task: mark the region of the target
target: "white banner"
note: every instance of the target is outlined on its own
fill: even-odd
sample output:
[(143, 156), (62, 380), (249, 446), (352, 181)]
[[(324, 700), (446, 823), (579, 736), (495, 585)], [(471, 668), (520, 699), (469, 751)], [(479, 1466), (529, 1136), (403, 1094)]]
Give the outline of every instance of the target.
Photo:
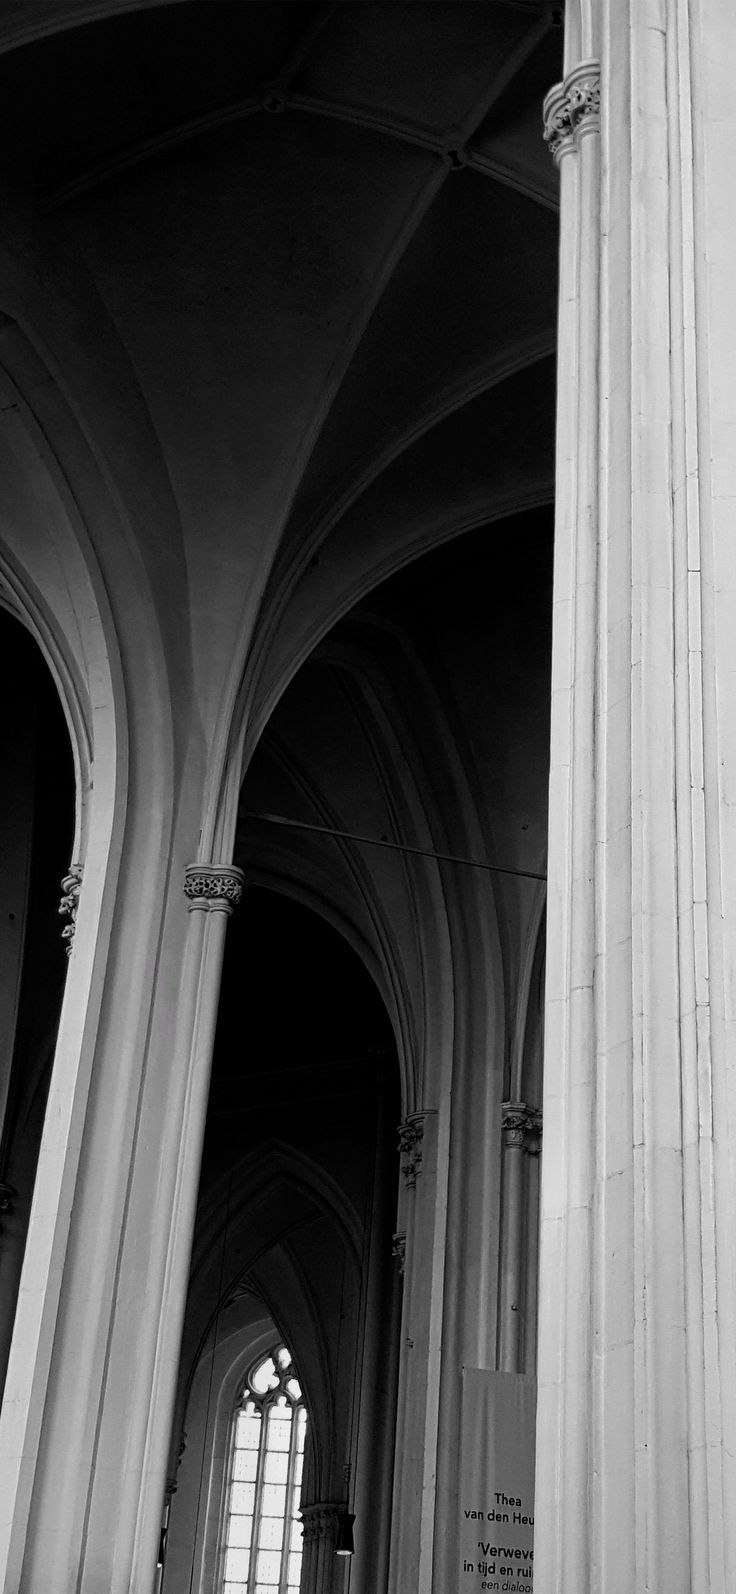
[(461, 1425), (459, 1559), (458, 1594), (529, 1594), (533, 1589), (534, 1482), (536, 1382), (531, 1377), (463, 1368)]

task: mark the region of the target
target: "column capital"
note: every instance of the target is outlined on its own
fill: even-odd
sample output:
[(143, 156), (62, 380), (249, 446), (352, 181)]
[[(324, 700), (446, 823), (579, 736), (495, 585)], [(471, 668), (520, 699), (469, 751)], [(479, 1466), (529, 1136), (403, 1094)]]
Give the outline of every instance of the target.
[(165, 1493), (165, 1503), (170, 1504), (174, 1494), (177, 1490), (178, 1484), (178, 1472), (187, 1444), (187, 1431), (182, 1428), (180, 1435), (175, 1465), (166, 1480)]
[(406, 1256), (407, 1236), (405, 1232), (396, 1232), (392, 1238), (392, 1256), (398, 1261), (399, 1267), (399, 1272), (402, 1276), (405, 1272)]
[(534, 1155), (539, 1153), (542, 1130), (542, 1110), (528, 1106), (522, 1102), (505, 1101), (502, 1105), (502, 1129), (504, 1144), (508, 1147), (519, 1147)]
[(409, 1114), (398, 1127), (398, 1147), (402, 1160), (402, 1171), (407, 1188), (414, 1188), (422, 1166), (422, 1143), (426, 1118), (431, 1115), (431, 1110), (424, 1110)]
[(242, 870), (232, 865), (205, 863), (186, 866), (183, 891), (188, 901), (188, 910), (217, 911), (230, 914), (239, 903), (241, 898), (244, 878)]
[(578, 64), (566, 77), (563, 82), (555, 85), (545, 97), (543, 108), (544, 129), (543, 137), (558, 165), (564, 155), (576, 150), (585, 133), (598, 131), (600, 127), (600, 62), (590, 58)]
[(61, 916), (68, 916), (69, 921), (61, 932), (62, 938), (67, 944), (67, 956), (71, 954), (75, 931), (79, 896), (81, 890), (83, 875), (83, 869), (81, 864), (77, 863), (71, 865), (68, 872), (61, 881), (62, 895), (59, 905), (58, 911)]
[(344, 1503), (320, 1501), (301, 1507), (300, 1513), (305, 1543), (322, 1539), (335, 1539), (337, 1535), (339, 1515), (346, 1509)]

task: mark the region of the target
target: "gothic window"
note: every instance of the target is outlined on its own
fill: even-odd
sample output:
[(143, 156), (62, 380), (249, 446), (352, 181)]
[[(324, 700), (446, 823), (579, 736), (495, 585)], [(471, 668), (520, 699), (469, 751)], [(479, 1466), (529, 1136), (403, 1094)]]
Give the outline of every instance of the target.
[(234, 1415), (226, 1516), (224, 1524), (222, 1594), (299, 1594), (302, 1555), (302, 1527), (298, 1515), (307, 1415), (289, 1351), (281, 1344), (257, 1362), (249, 1374)]

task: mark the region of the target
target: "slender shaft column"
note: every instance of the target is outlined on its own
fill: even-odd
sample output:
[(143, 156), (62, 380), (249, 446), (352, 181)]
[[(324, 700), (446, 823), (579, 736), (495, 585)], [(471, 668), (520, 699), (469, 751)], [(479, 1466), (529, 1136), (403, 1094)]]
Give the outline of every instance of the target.
[(439, 1312), (437, 1308), (437, 1252), (444, 1247), (444, 1158), (438, 1151), (440, 1115), (430, 1110), (411, 1114), (400, 1127), (401, 1177), (399, 1201), (400, 1231), (393, 1242), (403, 1273), (403, 1290), (389, 1581), (390, 1594), (403, 1594), (407, 1588), (429, 1588), (421, 1570), (433, 1524), (427, 1502), (427, 1474), (436, 1453), (437, 1389), (439, 1378)]
[(388, 1241), (395, 1205), (393, 1172), (392, 1115), (382, 1082), (376, 1112), (376, 1138), (371, 1200), (367, 1207), (369, 1226), (363, 1281), (362, 1343), (357, 1343), (357, 1420), (353, 1418), (352, 1488), (347, 1491), (355, 1517), (355, 1560), (351, 1563), (350, 1594), (374, 1594), (375, 1588), (386, 1589), (389, 1562), (402, 1281), (400, 1271), (389, 1253)]
[(505, 1102), (502, 1109), (502, 1181), (499, 1286), (498, 1362), (499, 1370), (515, 1373), (522, 1371), (529, 1307), (536, 1312), (536, 1289), (531, 1302), (527, 1300), (529, 1278), (536, 1271), (535, 1219), (530, 1188), (530, 1145), (539, 1143), (539, 1113), (520, 1102)]
[(502, 1115), (503, 1144), (502, 1167), (501, 1235), (499, 1277), (499, 1368), (508, 1372), (518, 1372), (523, 1292), (522, 1248), (524, 1224), (524, 1145), (526, 1126), (526, 1116), (523, 1104), (505, 1103)]
[[(600, 166), (597, 68), (585, 61), (547, 98), (547, 134), (562, 175), (560, 338), (546, 1036), (535, 1568), (536, 1594), (724, 1594), (736, 1585), (732, 1517), (736, 1432), (732, 1245), (736, 1123), (732, 1059), (736, 870), (729, 813), (734, 768), (733, 637), (736, 630), (732, 501), (727, 530), (719, 499), (734, 497), (731, 443), (711, 419), (716, 397), (732, 438), (735, 421), (733, 316), (720, 295), (718, 348), (708, 338), (710, 263), (719, 253), (733, 272), (736, 207), (721, 174), (736, 163), (736, 124), (718, 128), (713, 167), (729, 218), (707, 212), (707, 139), (718, 117), (702, 94), (698, 51), (712, 26), (734, 36), (724, 8), (707, 0), (600, 0), (592, 13), (600, 25)], [(729, 363), (728, 386), (713, 383)]]
[(534, 1123), (527, 1138), (527, 1216), (525, 1250), (525, 1298), (523, 1360), (520, 1370), (531, 1376), (536, 1376), (538, 1332), (539, 1231), (540, 1181), (540, 1160), (542, 1125), (541, 1112), (536, 1112)]

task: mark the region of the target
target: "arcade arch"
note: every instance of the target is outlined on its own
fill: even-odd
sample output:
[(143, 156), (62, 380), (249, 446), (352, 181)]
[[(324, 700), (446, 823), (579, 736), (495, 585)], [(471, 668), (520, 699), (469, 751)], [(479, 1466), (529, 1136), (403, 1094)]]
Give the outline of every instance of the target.
[[(390, 1248), (396, 1205), (395, 1127), (399, 1113), (394, 1037), (378, 991), (354, 952), (326, 921), (281, 893), (254, 886), (246, 892), (226, 953), (171, 1457), (172, 1499), (164, 1590), (176, 1587), (183, 1567), (194, 1568), (194, 1588), (209, 1588), (220, 1509), (221, 1461), (217, 1424), (227, 1403), (225, 1363), (233, 1346), (247, 1354), (252, 1316), (265, 1313), (292, 1349), (311, 1416), (302, 1499), (305, 1507), (324, 1507), (326, 1532), (334, 1529), (337, 1506), (345, 1500), (345, 1467), (350, 1466), (351, 1500), (371, 1501), (371, 1563), (385, 1566), (388, 1550), (395, 1398), (397, 1282)], [(332, 1565), (324, 1544), (310, 1541), (305, 1546), (305, 1587), (324, 1587)], [(244, 1023), (243, 992), (248, 986), (248, 1015)], [(184, 1432), (188, 1436), (178, 1468), (178, 1453)]]
[[(355, 1465), (356, 1543), (366, 1531), (359, 1506), (371, 1498), (372, 1556), (358, 1556), (351, 1575), (356, 1588), (374, 1588), (377, 1564), (401, 1558), (418, 1526), (416, 1505), (401, 1496), (402, 1456), (434, 1422), (441, 1456), (456, 1454), (456, 1367), (461, 1364), (529, 1368), (535, 1347), (537, 1157), (540, 1127), (538, 1058), (545, 822), (545, 736), (551, 516), (541, 508), (480, 529), (422, 558), (375, 589), (328, 633), (282, 693), (248, 765), (241, 794), (234, 856), (247, 881), (243, 903), (228, 933), (170, 1473), (200, 1368), (236, 1306), (238, 1254), (270, 1259), (246, 1270), (247, 1288), (263, 1301), (292, 1349), (311, 1405), (330, 1416), (333, 1440), (307, 1469), (303, 1504), (332, 1510), (341, 1499), (341, 1466)], [(344, 1121), (319, 1107), (338, 1077), (389, 1067), (391, 1110), (380, 1109), (381, 1222), (366, 1231), (365, 1197), (343, 1183), (375, 1111), (352, 1094)], [(335, 1318), (343, 1323), (343, 1341), (364, 1331), (374, 1357), (388, 1357), (398, 1380), (375, 1416), (376, 1385), (337, 1393)], [(523, 1226), (519, 1232), (503, 1117), (511, 1091), (525, 1090), (535, 1129), (521, 1144)], [(249, 1077), (272, 1096), (273, 1123), (266, 1117), (255, 1144), (230, 1141), (233, 1089), (247, 1112)], [(171, 1511), (170, 1550), (181, 1564), (181, 1535), (202, 1457), (186, 1449)], [(331, 1321), (319, 1323), (314, 1306), (340, 1265), (325, 1236), (340, 1231), (354, 1321), (330, 1300)], [(350, 840), (362, 835), (497, 864), (508, 873), (466, 868)], [(342, 1013), (362, 960), (362, 992), (331, 1072), (330, 1019)], [(328, 1594), (338, 1573), (325, 1553), (305, 1574), (309, 1594)], [(323, 1234), (317, 1275), (304, 1274), (300, 1244), (315, 1221)], [(454, 1348), (434, 1394), (435, 1332)], [(358, 1323), (366, 1244), (374, 1277), (362, 1330)], [(360, 1418), (350, 1448), (339, 1420), (340, 1401)], [(285, 1066), (279, 1046), (322, 1056), (308, 1064)], [(511, 1345), (503, 1320), (520, 1309), (524, 1330)], [(419, 1354), (407, 1361), (398, 1338), (401, 1295), (403, 1335)], [(450, 1100), (449, 1135), (443, 1144), (436, 1131)], [(271, 822), (269, 813), (305, 823), (305, 830)], [(301, 1103), (294, 1128), (289, 1091)], [(291, 1040), (276, 1039), (289, 1021)]]

